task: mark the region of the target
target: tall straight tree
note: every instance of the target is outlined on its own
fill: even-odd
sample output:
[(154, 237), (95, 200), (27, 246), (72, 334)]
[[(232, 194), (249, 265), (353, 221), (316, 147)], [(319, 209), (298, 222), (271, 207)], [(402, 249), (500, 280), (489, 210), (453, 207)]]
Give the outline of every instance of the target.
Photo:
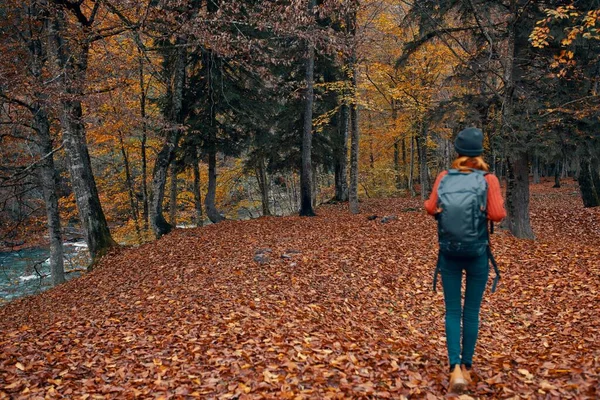
[[(307, 40), (307, 51), (305, 73), (306, 88), (304, 102), (305, 100), (304, 119), (302, 139), (301, 186), (300, 216), (316, 216), (312, 204), (312, 161), (311, 157), (312, 147), (312, 124), (314, 96), (314, 75), (315, 53), (314, 44)], [(312, 16), (316, 1), (314, 0), (309, 0), (309, 5), (308, 9), (309, 13)]]
[[(83, 119), (82, 101), (87, 72), (90, 47), (93, 41), (102, 37), (94, 33), (93, 26), (100, 9), (101, 2), (96, 2), (87, 17), (83, 11), (82, 2), (72, 3), (67, 1), (53, 0), (54, 7), (51, 11), (52, 18), (48, 26), (48, 36), (51, 43), (50, 48), (57, 67), (56, 74), (60, 87), (61, 123), (71, 181), (86, 242), (93, 262), (90, 267), (115, 244), (111, 236), (98, 194), (86, 140), (86, 131)], [(67, 12), (71, 13), (76, 23), (76, 27), (70, 27)], [(75, 35), (73, 31), (80, 34)]]

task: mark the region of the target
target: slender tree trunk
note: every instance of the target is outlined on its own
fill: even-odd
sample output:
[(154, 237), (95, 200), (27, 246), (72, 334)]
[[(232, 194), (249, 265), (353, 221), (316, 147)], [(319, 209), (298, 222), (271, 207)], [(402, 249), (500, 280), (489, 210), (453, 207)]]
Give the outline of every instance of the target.
[(406, 189), (409, 187), (408, 178), (407, 168), (408, 166), (407, 159), (406, 138), (406, 134), (403, 134), (402, 137), (401, 142), (401, 146), (403, 171), (402, 188)]
[(414, 151), (416, 138), (412, 137), (411, 135), (410, 142), (411, 140), (410, 156), (409, 177), (408, 186), (410, 194), (414, 197), (416, 193), (414, 189)]
[[(394, 176), (395, 187), (398, 191), (402, 186), (400, 169), (400, 138), (394, 135), (393, 154), (393, 160)], [(393, 98), (391, 102), (392, 113), (392, 117), (393, 129), (396, 134), (396, 130), (397, 110), (396, 103)]]
[(511, 232), (515, 237), (527, 239), (534, 239), (534, 234), (530, 224), (529, 213), (529, 203), (530, 199), (529, 188), (529, 176), (528, 157), (527, 153), (519, 153), (517, 156), (509, 158), (507, 162), (507, 192), (506, 207), (508, 216), (507, 219), (508, 226)]
[(71, 48), (69, 42), (63, 39), (62, 35), (65, 30), (66, 18), (62, 9), (54, 9), (54, 22), (49, 24), (49, 35), (52, 40), (51, 50), (60, 70), (62, 88), (64, 95), (61, 100), (61, 121), (64, 141), (71, 181), (86, 242), (93, 262), (89, 267), (91, 271), (95, 262), (109, 250), (115, 243), (111, 236), (101, 205), (93, 173), (87, 145), (85, 127), (82, 119), (83, 115), (81, 100), (83, 93), (83, 83), (86, 78), (89, 45), (84, 41)]
[(269, 183), (264, 164), (264, 160), (261, 159), (255, 171), (256, 176), (259, 187), (261, 193), (262, 213), (263, 216), (268, 216), (272, 215), (269, 206)]
[[(305, 78), (306, 83), (304, 119), (302, 142), (301, 185), (301, 195), (300, 216), (316, 216), (312, 204), (312, 146), (312, 122), (314, 95), (314, 64), (315, 60), (314, 47), (313, 43), (307, 42), (308, 54), (306, 64)], [(315, 0), (309, 0), (309, 12), (312, 12), (315, 5)]]
[(198, 227), (202, 226), (203, 222), (203, 216), (201, 195), (200, 184), (200, 175), (198, 155), (197, 148), (193, 152), (193, 188), (195, 211), (195, 225)]
[(340, 121), (339, 125), (338, 143), (336, 143), (335, 166), (335, 195), (334, 200), (337, 201), (344, 202), (348, 201), (348, 181), (347, 166), (348, 144), (349, 114), (349, 108), (344, 99), (343, 103), (340, 107), (339, 117)]
[(429, 186), (428, 167), (427, 163), (428, 157), (427, 151), (428, 129), (427, 125), (423, 121), (422, 130), (419, 139), (421, 143), (419, 147), (420, 151), (420, 170), (421, 192), (421, 197), (423, 200), (428, 198), (430, 189)]
[(147, 183), (147, 156), (146, 152), (147, 134), (146, 111), (146, 87), (144, 75), (143, 57), (140, 55), (139, 59), (140, 65), (139, 73), (140, 97), (140, 114), (142, 121), (141, 153), (142, 173), (142, 191), (143, 213), (142, 211), (143, 219), (143, 227), (144, 231), (147, 231), (149, 226), (149, 199)]
[(208, 189), (207, 194), (205, 197), (205, 207), (207, 215), (211, 222), (216, 223), (220, 222), (225, 219), (219, 212), (216, 207), (215, 203), (217, 183), (216, 160), (216, 150), (210, 150), (208, 154)]
[(120, 148), (125, 170), (126, 178), (126, 182), (125, 182), (128, 192), (131, 214), (134, 221), (137, 236), (139, 241), (141, 241), (141, 235), (138, 218), (138, 210), (136, 205), (134, 192), (133, 181), (131, 174), (128, 156), (124, 145), (123, 136), (121, 131), (118, 132), (119, 136)]

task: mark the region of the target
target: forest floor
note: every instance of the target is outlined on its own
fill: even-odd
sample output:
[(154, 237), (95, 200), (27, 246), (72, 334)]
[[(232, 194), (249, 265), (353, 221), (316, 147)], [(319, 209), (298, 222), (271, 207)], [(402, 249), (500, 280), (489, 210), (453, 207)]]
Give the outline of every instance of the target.
[[(271, 217), (241, 222), (230, 221), (202, 228), (178, 230), (156, 242), (135, 248), (119, 249), (108, 255), (94, 272), (39, 295), (16, 300), (0, 309), (0, 398), (167, 398), (272, 399), (383, 398), (444, 398), (448, 387), (442, 293), (431, 290), (436, 254), (435, 221), (423, 213), (420, 200), (410, 199), (365, 200), (361, 215), (351, 216), (342, 204), (319, 207), (317, 218)], [(575, 182), (567, 181), (562, 189), (551, 189), (552, 183), (532, 186), (532, 219), (537, 241), (516, 240), (500, 229), (493, 236), (494, 252), (503, 274), (497, 293), (487, 291), (482, 307), (480, 337), (475, 357), (475, 381), (462, 398), (600, 398), (600, 209), (583, 209)], [(398, 219), (381, 224), (384, 215), (396, 215)], [(380, 216), (376, 221), (366, 217), (373, 214)]]

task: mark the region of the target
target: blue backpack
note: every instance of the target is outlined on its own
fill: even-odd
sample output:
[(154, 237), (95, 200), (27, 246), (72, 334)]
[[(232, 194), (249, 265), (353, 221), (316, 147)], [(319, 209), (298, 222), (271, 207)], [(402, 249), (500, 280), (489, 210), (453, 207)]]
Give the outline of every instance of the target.
[[(439, 252), (443, 255), (468, 259), (480, 256), (487, 252), (496, 274), (491, 292), (495, 291), (500, 276), (496, 262), (491, 252), (489, 241), (489, 234), (487, 224), (487, 183), (485, 179), (487, 172), (474, 169), (467, 173), (451, 168), (441, 181), (438, 187), (438, 206), (442, 211), (436, 215), (438, 226)], [(439, 272), (440, 263), (439, 256), (434, 278), (434, 291), (436, 290), (437, 276)]]

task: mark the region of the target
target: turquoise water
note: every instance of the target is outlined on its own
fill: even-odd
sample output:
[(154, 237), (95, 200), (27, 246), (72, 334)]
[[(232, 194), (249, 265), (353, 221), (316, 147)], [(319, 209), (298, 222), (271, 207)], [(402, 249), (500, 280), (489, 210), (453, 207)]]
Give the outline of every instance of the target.
[[(39, 293), (51, 287), (51, 281), (49, 263), (49, 249), (41, 248), (32, 248), (11, 252), (0, 252), (0, 304), (24, 296)], [(81, 243), (65, 243), (64, 247), (65, 259), (64, 263), (65, 271), (73, 271), (66, 273), (66, 279), (71, 279), (81, 275), (81, 271), (76, 271), (85, 267), (89, 262), (89, 258), (85, 244)]]

